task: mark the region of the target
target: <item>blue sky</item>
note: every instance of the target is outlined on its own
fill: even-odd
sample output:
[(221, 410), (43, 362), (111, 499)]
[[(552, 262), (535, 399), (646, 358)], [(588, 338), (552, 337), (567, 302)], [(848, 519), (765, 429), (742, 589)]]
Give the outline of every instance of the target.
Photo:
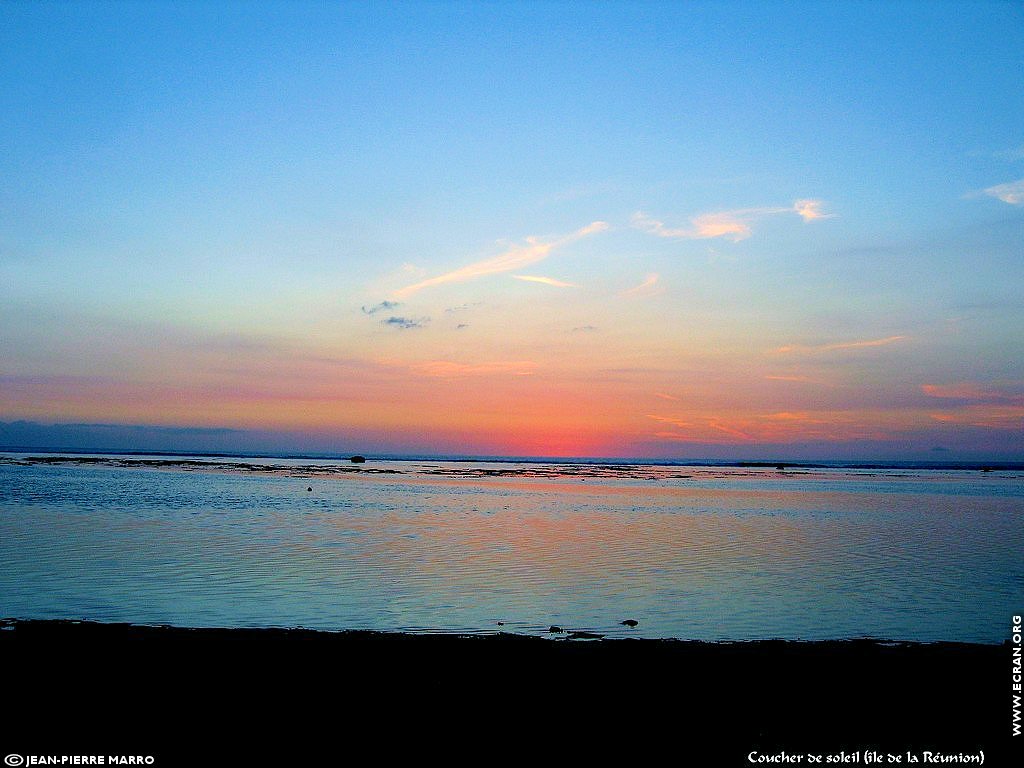
[[(1024, 13), (1019, 3), (410, 3), (404, 4), (12, 3), (0, 9), (0, 359), (0, 420), (279, 430), (411, 449), (432, 433), (448, 452), (701, 454), (729, 438), (744, 446), (856, 443), (864, 452), (947, 449), (1019, 456), (1024, 415), (1021, 261), (1024, 232)], [(386, 300), (398, 305), (382, 314), (364, 312)]]

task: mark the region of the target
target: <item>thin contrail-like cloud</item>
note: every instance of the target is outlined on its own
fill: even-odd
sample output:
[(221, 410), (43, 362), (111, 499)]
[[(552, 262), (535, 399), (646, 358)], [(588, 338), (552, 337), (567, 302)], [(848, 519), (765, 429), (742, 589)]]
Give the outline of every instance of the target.
[(453, 271), (409, 285), (394, 292), (394, 298), (402, 300), (426, 288), (454, 282), (462, 282), (493, 274), (516, 270), (543, 260), (555, 249), (583, 238), (589, 235), (607, 230), (608, 223), (600, 221), (595, 221), (571, 234), (554, 240), (543, 242), (534, 237), (527, 238), (526, 245), (518, 245), (497, 256), (470, 264)]
[(518, 280), (537, 283), (562, 288), (575, 288), (580, 287), (576, 284), (562, 281), (552, 278), (543, 276), (521, 275), (512, 275), (513, 278)]
[(904, 334), (878, 339), (864, 340), (816, 345), (786, 345), (773, 350), (778, 353), (809, 352), (820, 352), (840, 350), (876, 347), (887, 345), (908, 339)]
[(622, 296), (633, 297), (651, 296), (662, 292), (663, 290), (658, 284), (660, 277), (657, 273), (649, 273), (641, 283), (633, 287), (622, 292)]

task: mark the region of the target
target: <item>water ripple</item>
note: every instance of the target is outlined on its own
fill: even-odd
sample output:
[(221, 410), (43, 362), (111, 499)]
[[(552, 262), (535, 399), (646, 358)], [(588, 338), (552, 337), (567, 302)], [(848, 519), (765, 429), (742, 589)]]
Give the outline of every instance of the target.
[(550, 626), (609, 635), (713, 639), (875, 637), (924, 640), (1003, 640), (1007, 615), (1019, 606), (1024, 485), (1021, 478), (937, 471), (879, 472), (808, 470), (797, 476), (766, 469), (550, 466), (509, 467), (500, 472), (442, 462), (378, 466), (379, 473), (328, 464), (217, 462), (142, 463), (111, 456), (98, 461), (0, 461), (0, 616), (29, 618), (77, 618), (202, 626), (270, 626), (463, 632), (513, 631), (565, 637)]

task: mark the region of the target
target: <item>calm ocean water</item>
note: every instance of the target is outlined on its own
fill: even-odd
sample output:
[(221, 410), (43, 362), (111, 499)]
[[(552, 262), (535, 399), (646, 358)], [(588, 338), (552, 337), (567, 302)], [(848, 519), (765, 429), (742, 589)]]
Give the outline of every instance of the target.
[[(266, 459), (165, 459), (117, 456), (94, 462), (25, 462), (20, 454), (0, 456), (0, 617), (77, 619), (198, 626), (298, 626), (333, 629), (546, 633), (550, 625), (622, 636), (718, 639), (875, 637), (893, 639), (999, 642), (1006, 638), (1010, 615), (1024, 609), (1024, 471), (799, 469), (488, 463), (428, 461), (372, 461), (358, 468), (345, 461)], [(625, 618), (640, 622), (634, 630), (620, 625)]]

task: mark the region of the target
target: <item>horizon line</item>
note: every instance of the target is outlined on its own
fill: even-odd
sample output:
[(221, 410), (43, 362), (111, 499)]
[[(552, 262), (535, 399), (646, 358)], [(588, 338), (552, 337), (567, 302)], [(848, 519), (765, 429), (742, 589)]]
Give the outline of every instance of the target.
[(0, 453), (28, 454), (33, 453), (74, 455), (159, 456), (257, 459), (320, 459), (344, 461), (358, 455), (369, 461), (434, 461), (500, 463), (548, 463), (559, 464), (578, 463), (620, 465), (636, 464), (660, 466), (727, 466), (757, 468), (783, 467), (788, 468), (888, 468), (915, 467), (923, 469), (965, 469), (990, 467), (996, 469), (1024, 470), (1024, 458), (998, 458), (944, 459), (827, 458), (823, 457), (794, 459), (763, 457), (758, 458), (662, 457), (555, 456), (500, 454), (459, 454), (346, 452), (328, 451), (313, 452), (229, 451), (99, 449), (15, 446), (0, 445)]

